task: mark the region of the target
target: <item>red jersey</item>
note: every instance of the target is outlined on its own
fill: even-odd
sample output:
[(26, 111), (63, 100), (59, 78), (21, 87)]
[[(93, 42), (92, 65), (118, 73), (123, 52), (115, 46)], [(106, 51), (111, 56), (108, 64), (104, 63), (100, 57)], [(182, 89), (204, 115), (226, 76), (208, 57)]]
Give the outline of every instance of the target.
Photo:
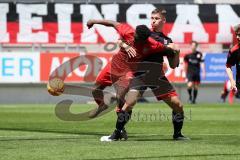
[(120, 51), (112, 57), (112, 74), (117, 75), (125, 75), (126, 73), (131, 71), (131, 68), (130, 63), (133, 62), (139, 62), (143, 60), (143, 58), (155, 53), (158, 53), (165, 50), (165, 46), (161, 43), (156, 41), (152, 38), (150, 37), (144, 42), (135, 42), (134, 39), (135, 30), (129, 26), (125, 24), (121, 24), (117, 25), (116, 29), (120, 35), (124, 42), (125, 42), (134, 48), (135, 48), (136, 52), (137, 52), (137, 56), (133, 58), (129, 58), (127, 54), (124, 49), (120, 49)]

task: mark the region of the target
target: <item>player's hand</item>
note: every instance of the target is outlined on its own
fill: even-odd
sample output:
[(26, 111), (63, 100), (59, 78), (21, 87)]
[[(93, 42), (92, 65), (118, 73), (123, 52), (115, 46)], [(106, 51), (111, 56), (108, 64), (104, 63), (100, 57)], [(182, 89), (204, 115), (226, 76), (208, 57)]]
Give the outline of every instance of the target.
[(170, 43), (166, 46), (174, 50), (176, 50), (176, 45), (174, 43)]
[(133, 58), (137, 56), (137, 52), (136, 51), (133, 47), (129, 46), (125, 47), (127, 48), (124, 48), (127, 53), (129, 57), (129, 58)]
[(126, 52), (128, 54), (129, 58), (133, 58), (137, 56), (137, 52), (136, 52), (135, 48), (132, 47), (121, 40), (120, 39), (121, 44), (119, 44), (121, 48), (123, 48)]
[(233, 81), (230, 81), (231, 85), (231, 88), (229, 88), (235, 92), (237, 91), (236, 83), (233, 79)]
[(94, 24), (94, 20), (88, 20), (87, 25), (88, 29), (92, 28)]

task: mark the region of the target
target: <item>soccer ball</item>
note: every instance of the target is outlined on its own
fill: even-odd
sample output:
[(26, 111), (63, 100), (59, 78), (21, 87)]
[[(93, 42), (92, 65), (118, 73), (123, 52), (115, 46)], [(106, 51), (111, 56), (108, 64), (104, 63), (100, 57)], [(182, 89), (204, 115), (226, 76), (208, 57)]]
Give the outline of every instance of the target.
[(58, 96), (62, 94), (64, 91), (64, 81), (62, 79), (55, 77), (57, 78), (54, 78), (50, 80), (49, 81), (47, 84), (47, 89), (49, 93), (50, 94), (54, 96)]

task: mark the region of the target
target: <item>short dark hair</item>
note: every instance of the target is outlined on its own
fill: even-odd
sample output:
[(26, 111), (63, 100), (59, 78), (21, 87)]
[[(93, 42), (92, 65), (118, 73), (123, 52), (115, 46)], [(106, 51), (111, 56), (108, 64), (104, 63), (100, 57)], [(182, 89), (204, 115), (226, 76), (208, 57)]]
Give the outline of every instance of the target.
[(145, 25), (138, 25), (136, 28), (137, 39), (140, 40), (146, 40), (151, 34), (151, 32), (149, 28)]
[(191, 44), (194, 43), (195, 43), (197, 47), (199, 44), (198, 42), (193, 40), (191, 43)]
[(157, 8), (153, 10), (152, 13), (153, 14), (159, 14), (165, 17), (166, 17), (166, 15), (167, 11), (163, 8)]

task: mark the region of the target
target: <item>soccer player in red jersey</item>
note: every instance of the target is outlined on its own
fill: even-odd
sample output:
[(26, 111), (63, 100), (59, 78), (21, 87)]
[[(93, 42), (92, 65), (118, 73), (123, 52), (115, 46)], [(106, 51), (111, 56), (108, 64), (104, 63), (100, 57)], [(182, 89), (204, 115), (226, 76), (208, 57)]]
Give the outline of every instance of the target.
[[(125, 42), (134, 46), (138, 54), (136, 57), (129, 59), (127, 54), (125, 50), (121, 49), (117, 54), (113, 56), (112, 61), (102, 71), (97, 78), (96, 83), (96, 88), (93, 92), (94, 97), (99, 106), (103, 109), (107, 108), (103, 101), (103, 95), (102, 90), (107, 86), (109, 86), (117, 81), (119, 86), (124, 89), (120, 91), (125, 93), (128, 81), (129, 80), (125, 78), (131, 78), (131, 72), (133, 65), (131, 65), (127, 62), (138, 62), (145, 57), (151, 54), (156, 53), (160, 51), (167, 50), (172, 51), (170, 48), (166, 47), (162, 44), (149, 37), (151, 33), (147, 27), (143, 25), (137, 26), (136, 31), (132, 28), (130, 26), (113, 21), (107, 20), (89, 20), (87, 24), (90, 29), (94, 24), (100, 24), (114, 27), (119, 33), (121, 37)], [(118, 82), (119, 77), (121, 77), (121, 81)], [(119, 95), (123, 95), (125, 94), (120, 94), (116, 93)]]
[[(230, 81), (231, 85), (230, 89), (234, 91), (236, 93), (236, 97), (239, 97), (240, 95), (240, 24), (239, 24), (235, 26), (234, 29), (236, 36), (237, 40), (237, 44), (234, 45), (229, 51), (227, 58), (226, 67), (226, 71)], [(236, 80), (234, 80), (232, 69), (230, 69), (234, 66), (236, 66)]]
[[(131, 111), (137, 100), (139, 94), (141, 94), (149, 87), (159, 101), (163, 100), (163, 101), (169, 105), (169, 107), (173, 109), (172, 118), (174, 129), (173, 139), (178, 140), (185, 140), (190, 139), (183, 136), (181, 131), (183, 124), (184, 117), (183, 110), (183, 106), (174, 88), (165, 76), (163, 69), (163, 57), (165, 54), (163, 50), (160, 54), (154, 54), (144, 58), (143, 63), (139, 64), (139, 70), (144, 70), (153, 74), (149, 75), (149, 74), (143, 78), (137, 78), (133, 80), (130, 86), (130, 90), (126, 99), (126, 103), (124, 105), (122, 109), (118, 107), (118, 113), (126, 116), (126, 112)], [(166, 36), (162, 32), (163, 26), (166, 21), (166, 9), (156, 9), (152, 11), (151, 18), (151, 22), (152, 28), (151, 37), (165, 45), (173, 44), (172, 40)], [(168, 57), (168, 62), (169, 60), (170, 67), (174, 69), (178, 65), (179, 61), (179, 53), (176, 57)], [(103, 136), (102, 140), (106, 141), (117, 140), (119, 133), (116, 126), (116, 129), (111, 136)], [(122, 45), (121, 47), (126, 47), (128, 53), (130, 57), (134, 57), (135, 53), (133, 48), (126, 46)], [(121, 123), (124, 127), (128, 120), (127, 118), (126, 120)], [(140, 66), (144, 66), (145, 64), (145, 68)]]

